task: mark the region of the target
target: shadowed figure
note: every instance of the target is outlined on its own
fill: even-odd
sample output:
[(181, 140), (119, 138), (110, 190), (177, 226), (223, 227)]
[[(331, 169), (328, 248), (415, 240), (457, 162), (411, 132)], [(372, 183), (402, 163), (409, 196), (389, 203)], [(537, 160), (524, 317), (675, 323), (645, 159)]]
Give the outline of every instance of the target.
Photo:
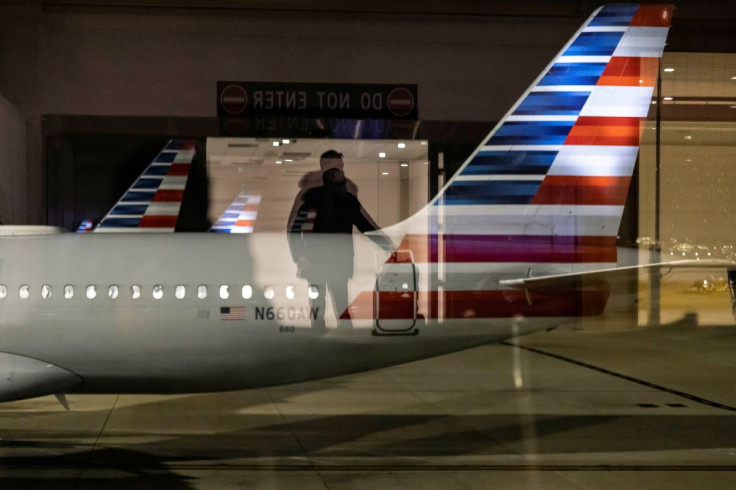
[[(354, 225), (363, 233), (376, 230), (376, 226), (363, 210), (357, 198), (347, 190), (347, 180), (342, 170), (337, 168), (330, 168), (322, 174), (323, 185), (307, 190), (303, 196), (303, 201), (290, 228), (289, 241), (292, 256), (298, 267), (298, 276), (307, 280), (311, 286), (317, 286), (319, 293), (317, 298), (310, 298), (310, 307), (318, 309), (312, 321), (313, 328), (324, 328), (325, 297), (329, 288), (334, 311), (338, 319), (343, 315), (339, 326), (350, 328), (352, 323), (348, 309), (349, 304), (348, 283), (354, 272), (354, 247), (352, 234)], [(393, 248), (389, 239), (382, 234), (370, 238), (388, 251)], [(325, 234), (331, 234), (328, 240)]]

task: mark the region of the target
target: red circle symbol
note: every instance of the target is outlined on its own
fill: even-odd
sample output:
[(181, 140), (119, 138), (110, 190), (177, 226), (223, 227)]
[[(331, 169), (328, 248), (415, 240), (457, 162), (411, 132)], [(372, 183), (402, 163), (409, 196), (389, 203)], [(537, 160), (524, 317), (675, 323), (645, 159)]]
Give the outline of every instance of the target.
[(414, 110), (415, 102), (413, 94), (405, 88), (394, 88), (389, 94), (387, 102), (388, 107), (391, 113), (397, 117), (401, 117), (409, 115)]
[(242, 113), (248, 105), (248, 96), (246, 90), (240, 85), (231, 84), (224, 88), (221, 93), (219, 102), (222, 109), (227, 113), (231, 115), (237, 115)]

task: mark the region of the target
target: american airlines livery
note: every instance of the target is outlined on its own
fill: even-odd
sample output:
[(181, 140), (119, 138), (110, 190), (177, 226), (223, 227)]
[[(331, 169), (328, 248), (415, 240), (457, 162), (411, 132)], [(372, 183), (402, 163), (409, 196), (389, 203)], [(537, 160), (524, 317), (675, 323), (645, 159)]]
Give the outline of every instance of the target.
[(615, 4), (597, 9), (432, 201), (411, 218), (379, 231), (355, 222), (362, 233), (318, 233), (316, 210), (302, 209), (288, 233), (227, 233), (238, 228), (251, 232), (260, 197), (242, 194), (209, 233), (166, 233), (174, 230), (195, 147), (193, 140), (172, 140), (96, 228), (85, 223), (82, 233), (66, 233), (53, 227), (0, 226), (0, 401), (54, 394), (65, 404), (65, 393), (176, 393), (243, 389), (330, 377), (430, 357), (557, 326), (579, 317), (602, 314), (619, 273), (661, 264), (625, 265), (619, 258), (615, 242), (673, 10), (673, 6)]

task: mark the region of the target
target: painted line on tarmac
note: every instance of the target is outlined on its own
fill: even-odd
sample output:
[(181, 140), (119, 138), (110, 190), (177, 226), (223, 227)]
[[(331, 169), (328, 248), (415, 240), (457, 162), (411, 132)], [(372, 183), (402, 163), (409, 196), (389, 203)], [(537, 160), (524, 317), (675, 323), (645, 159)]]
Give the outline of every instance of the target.
[(678, 396), (699, 404), (733, 412), (736, 412), (736, 407), (731, 406), (707, 399), (688, 393), (673, 389), (634, 377), (616, 372), (597, 366), (539, 349), (506, 341), (499, 341), (500, 344), (525, 350), (553, 358), (625, 380), (650, 388)]

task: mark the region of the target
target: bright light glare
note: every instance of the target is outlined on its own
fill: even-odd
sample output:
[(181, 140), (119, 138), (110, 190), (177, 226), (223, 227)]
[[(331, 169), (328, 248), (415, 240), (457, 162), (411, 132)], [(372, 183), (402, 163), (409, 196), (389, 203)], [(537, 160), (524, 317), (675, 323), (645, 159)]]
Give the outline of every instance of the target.
[(675, 71), (675, 68), (671, 67), (667, 67), (662, 71), (670, 73)]
[(399, 149), (403, 149), (406, 148), (406, 144), (402, 142), (400, 143), (398, 143), (397, 146)]
[(408, 167), (409, 165), (410, 164), (403, 162), (405, 163), (401, 163), (400, 166), (403, 167)]
[(281, 144), (277, 141), (273, 141), (272, 144), (275, 147), (277, 147)]
[(386, 153), (384, 152), (380, 152), (379, 154), (379, 158), (386, 158)]

